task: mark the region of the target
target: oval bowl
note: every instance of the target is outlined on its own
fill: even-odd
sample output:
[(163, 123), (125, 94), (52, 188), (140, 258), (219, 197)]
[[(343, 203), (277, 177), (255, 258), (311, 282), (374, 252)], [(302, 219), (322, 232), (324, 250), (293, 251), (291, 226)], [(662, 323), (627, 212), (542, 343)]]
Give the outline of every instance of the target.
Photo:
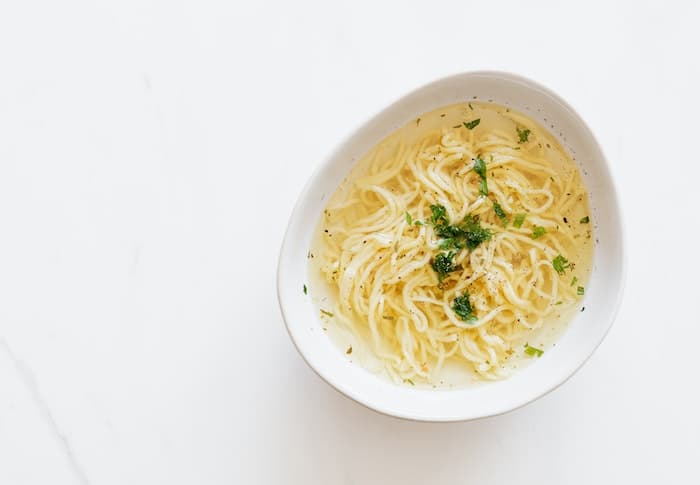
[[(612, 325), (622, 297), (625, 274), (624, 234), (615, 186), (604, 154), (590, 129), (571, 106), (550, 90), (530, 80), (509, 73), (484, 71), (462, 73), (434, 81), (404, 96), (361, 125), (324, 160), (305, 186), (293, 210), (282, 245), (278, 264), (277, 285), (279, 303), (289, 335), (302, 357), (321, 378), (347, 396), (376, 411), (401, 418), (425, 421), (461, 421), (496, 415), (518, 408), (544, 395), (559, 386), (582, 366), (600, 344)], [(584, 302), (585, 311), (578, 313), (554, 347), (534, 363), (519, 370), (508, 379), (477, 386), (451, 390), (435, 390), (396, 385), (350, 362), (323, 331), (317, 307), (301, 289), (308, 280), (307, 254), (314, 229), (327, 201), (356, 162), (371, 148), (392, 132), (424, 113), (443, 106), (466, 101), (493, 102), (519, 110), (544, 126), (559, 140), (578, 165), (588, 191), (596, 242), (592, 267)]]

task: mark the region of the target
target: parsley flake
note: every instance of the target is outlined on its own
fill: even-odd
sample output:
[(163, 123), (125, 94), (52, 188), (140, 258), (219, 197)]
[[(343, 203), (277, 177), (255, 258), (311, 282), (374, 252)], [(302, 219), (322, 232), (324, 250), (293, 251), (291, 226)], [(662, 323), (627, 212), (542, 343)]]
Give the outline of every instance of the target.
[(488, 190), (486, 168), (486, 164), (484, 160), (480, 158), (475, 158), (473, 170), (478, 174), (480, 178), (479, 191), (480, 195), (488, 196)]
[(480, 180), (479, 189), (479, 194), (485, 196), (487, 196), (489, 192), (486, 178), (484, 178)]
[(431, 264), (432, 267), (437, 274), (440, 284), (446, 276), (450, 273), (462, 268), (454, 264), (453, 258), (456, 253), (452, 251), (447, 253), (440, 253), (436, 255)]
[(473, 312), (473, 309), (469, 300), (469, 294), (467, 290), (462, 295), (456, 298), (453, 302), (452, 310), (458, 315), (462, 321), (474, 323), (477, 319)]
[(526, 216), (526, 214), (522, 213), (516, 215), (513, 222), (513, 226), (517, 228), (520, 228), (523, 224), (525, 220)]
[(565, 273), (565, 270), (571, 266), (571, 263), (565, 258), (560, 254), (553, 259), (552, 263), (554, 268), (560, 275)]
[(474, 162), (474, 171), (483, 179), (487, 178), (486, 177), (486, 165), (484, 160), (480, 158), (476, 158)]
[(546, 229), (544, 227), (540, 226), (534, 226), (532, 236), (531, 234), (532, 239), (537, 239), (544, 235), (546, 233)]
[(529, 129), (521, 129), (518, 127), (516, 127), (517, 133), (519, 139), (519, 143), (524, 143), (528, 141), (529, 136), (531, 132)]
[(467, 129), (471, 130), (478, 126), (480, 122), (480, 119), (478, 118), (469, 122), (463, 122), (463, 124)]
[(527, 342), (525, 345), (525, 353), (530, 356), (534, 357), (535, 356), (540, 357), (543, 355), (544, 351), (538, 348), (530, 346)]
[(591, 221), (590, 220), (589, 216), (586, 216), (582, 218), (581, 217), (580, 222), (582, 224), (587, 224)]
[(431, 218), (431, 222), (436, 225), (443, 225), (450, 224), (446, 214), (446, 208), (441, 205), (430, 205), (430, 207), (432, 214)]
[(469, 249), (474, 249), (484, 242), (491, 239), (493, 233), (487, 228), (483, 228), (480, 224), (478, 216), (467, 216), (464, 221), (459, 227), (463, 234), (466, 240), (466, 244)]
[(494, 211), (501, 221), (504, 227), (507, 226), (508, 220), (506, 215), (503, 209), (499, 203), (494, 201), (493, 204)]

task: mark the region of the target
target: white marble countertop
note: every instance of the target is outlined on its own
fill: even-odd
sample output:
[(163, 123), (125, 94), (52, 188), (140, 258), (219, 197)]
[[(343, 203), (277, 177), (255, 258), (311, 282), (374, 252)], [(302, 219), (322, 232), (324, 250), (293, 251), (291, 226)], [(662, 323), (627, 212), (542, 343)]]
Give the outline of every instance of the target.
[[(486, 484), (697, 483), (700, 448), (699, 341), (700, 335), (698, 229), (700, 66), (698, 59), (700, 5), (694, 2), (517, 2), (381, 3), (259, 2), (134, 0), (103, 2), (72, 0), (61, 2), (4, 2), (0, 7), (0, 485), (309, 484)], [(344, 135), (385, 103), (431, 79), (459, 71), (485, 68), (515, 71), (548, 85), (575, 105), (595, 130), (608, 154), (620, 189), (629, 241), (629, 277), (625, 301), (613, 330), (589, 363), (561, 388), (531, 405), (503, 416), (469, 423), (438, 425), (402, 421), (372, 413), (328, 388), (300, 359), (286, 335), (276, 301), (274, 276), (278, 249), (291, 207), (311, 171)]]

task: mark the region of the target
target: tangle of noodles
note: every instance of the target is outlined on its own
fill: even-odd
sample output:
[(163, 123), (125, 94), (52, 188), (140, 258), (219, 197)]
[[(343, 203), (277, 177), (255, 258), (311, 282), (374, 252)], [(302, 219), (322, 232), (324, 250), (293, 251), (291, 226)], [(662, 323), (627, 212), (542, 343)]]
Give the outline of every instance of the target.
[[(334, 295), (322, 311), (327, 325), (344, 325), (365, 342), (395, 382), (435, 384), (441, 380), (441, 370), (449, 362), (481, 380), (507, 377), (520, 361), (533, 360), (548, 343), (542, 331), (574, 312), (581, 301), (592, 255), (592, 242), (586, 191), (574, 162), (546, 130), (524, 115), (488, 102), (447, 106), (427, 114), (387, 137), (360, 161), (329, 202), (318, 226), (311, 267), (321, 274)], [(490, 230), (490, 237), (471, 249), (463, 246), (445, 250), (445, 238), (439, 237), (433, 208), (444, 206), (446, 219), (453, 225), (477, 218), (482, 228)], [(432, 263), (440, 253), (453, 259), (454, 269), (440, 280)], [(467, 293), (473, 316), (464, 320), (455, 310), (456, 299)], [(484, 162), (488, 195), (483, 195), (482, 178), (474, 164)]]

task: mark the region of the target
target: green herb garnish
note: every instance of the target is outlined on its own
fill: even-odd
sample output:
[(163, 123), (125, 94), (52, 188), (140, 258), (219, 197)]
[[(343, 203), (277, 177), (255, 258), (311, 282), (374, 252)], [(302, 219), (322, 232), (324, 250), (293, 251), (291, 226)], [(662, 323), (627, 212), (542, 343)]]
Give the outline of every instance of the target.
[(446, 215), (446, 208), (441, 205), (430, 205), (430, 207), (432, 214), (431, 218), (431, 222), (436, 225), (445, 225), (450, 223)]
[(410, 225), (412, 224), (413, 220), (412, 221), (412, 216), (407, 212), (405, 212), (405, 219), (407, 224)]
[(523, 143), (528, 141), (529, 136), (531, 132), (529, 129), (521, 129), (518, 127), (516, 127), (517, 132), (519, 140), (519, 143)]
[(474, 166), (473, 168), (476, 173), (483, 179), (487, 178), (486, 177), (486, 165), (484, 160), (480, 158), (476, 158), (474, 162)]
[(471, 130), (480, 124), (480, 119), (476, 119), (469, 122), (463, 122), (463, 124), (467, 129)]
[(447, 250), (452, 249), (460, 249), (464, 247), (464, 242), (459, 238), (447, 238), (441, 240), (438, 246), (440, 250), (441, 249)]
[(466, 246), (470, 249), (474, 249), (480, 245), (483, 242), (491, 239), (493, 233), (487, 228), (483, 228), (480, 224), (478, 216), (467, 216), (459, 227), (463, 234), (466, 241)]
[(441, 253), (437, 254), (431, 263), (432, 268), (437, 272), (439, 282), (441, 283), (446, 276), (450, 273), (462, 268), (454, 264), (453, 258), (456, 253), (453, 251), (446, 253)]
[(577, 283), (578, 279), (575, 275), (572, 279), (570, 286), (572, 286), (572, 287)]
[(479, 194), (485, 196), (487, 196), (489, 192), (486, 178), (484, 178), (480, 180), (479, 189)]
[(513, 226), (517, 228), (520, 228), (524, 222), (526, 217), (526, 214), (522, 213), (516, 215), (513, 222)]
[(303, 287), (303, 291), (306, 296), (307, 293), (307, 287), (304, 283)]
[(508, 221), (507, 217), (503, 209), (500, 205), (499, 203), (494, 201), (493, 204), (494, 211), (501, 221), (504, 227), (507, 225)]
[(404, 382), (409, 384), (413, 386), (415, 386), (414, 382), (410, 379), (406, 378), (408, 379), (404, 379)]
[(444, 224), (435, 226), (435, 232), (437, 236), (443, 239), (439, 244), (440, 249), (460, 249), (466, 247), (473, 250), (486, 240), (490, 240), (492, 236), (492, 232), (488, 229), (481, 226), (478, 216), (467, 216), (461, 224), (457, 225)]
[(534, 226), (532, 236), (531, 234), (532, 239), (537, 239), (544, 235), (546, 233), (546, 229), (544, 227), (540, 226)]
[(554, 268), (560, 275), (565, 273), (565, 270), (571, 266), (571, 263), (565, 258), (560, 254), (553, 259), (552, 263)]
[(582, 218), (581, 217), (580, 222), (582, 224), (587, 224), (591, 221), (590, 220), (589, 216), (586, 216)]
[(584, 287), (580, 286), (578, 286), (577, 289), (577, 295), (582, 296), (583, 296), (585, 292)]
[(417, 220), (412, 223), (416, 226), (423, 226), (423, 223), (421, 221)]
[(469, 295), (468, 291), (465, 291), (462, 296), (455, 298), (452, 308), (455, 313), (459, 316), (461, 320), (468, 322), (474, 322), (478, 319), (474, 314), (471, 304), (469, 300)]
[(321, 314), (325, 315), (329, 317), (333, 317), (334, 316), (333, 313), (327, 311), (322, 309), (320, 309)]
[(486, 169), (486, 165), (484, 160), (478, 157), (474, 162), (474, 170), (480, 177), (479, 191), (480, 195), (488, 196), (488, 190)]
[(535, 356), (540, 357), (543, 355), (544, 351), (538, 348), (530, 346), (530, 345), (526, 343), (525, 346), (525, 353), (530, 356), (534, 357)]

